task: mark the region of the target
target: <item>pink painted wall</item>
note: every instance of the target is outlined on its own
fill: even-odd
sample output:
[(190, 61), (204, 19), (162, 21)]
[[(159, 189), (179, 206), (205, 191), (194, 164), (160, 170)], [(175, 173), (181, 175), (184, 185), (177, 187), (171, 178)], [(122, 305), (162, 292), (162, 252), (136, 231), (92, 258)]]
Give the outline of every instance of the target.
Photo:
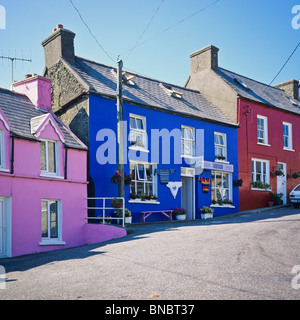
[[(12, 204), (11, 212), (5, 214), (11, 215), (11, 250), (8, 254), (13, 257), (28, 254), (73, 247), (100, 242), (125, 236), (127, 232), (121, 228), (105, 225), (87, 225), (87, 184), (86, 179), (87, 151), (68, 149), (68, 175), (66, 180), (64, 179), (65, 149), (63, 144), (52, 125), (48, 123), (44, 130), (40, 134), (39, 138), (56, 140), (59, 144), (59, 154), (60, 178), (48, 178), (40, 176), (40, 143), (15, 138), (15, 150), (14, 173), (0, 171), (0, 197), (10, 197)], [(61, 200), (62, 206), (62, 240), (66, 245), (53, 246), (41, 246), (41, 199), (50, 199)], [(10, 133), (0, 120), (0, 127), (5, 133), (5, 157), (6, 161), (5, 168), (11, 170), (11, 149), (12, 141)]]

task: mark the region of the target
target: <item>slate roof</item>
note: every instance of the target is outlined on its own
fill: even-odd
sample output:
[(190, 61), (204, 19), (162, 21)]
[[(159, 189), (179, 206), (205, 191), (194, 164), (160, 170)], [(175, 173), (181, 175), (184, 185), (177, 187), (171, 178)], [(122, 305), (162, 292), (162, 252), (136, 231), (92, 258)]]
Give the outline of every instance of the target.
[[(190, 116), (209, 121), (217, 122), (235, 127), (237, 125), (231, 121), (202, 95), (197, 91), (174, 85), (166, 84), (176, 91), (182, 94), (181, 98), (175, 97), (168, 94), (162, 85), (161, 81), (134, 74), (135, 76), (131, 81), (135, 84), (130, 86), (129, 82), (123, 82), (123, 96), (124, 102), (130, 102), (138, 104), (161, 109), (170, 112), (179, 113), (185, 116)], [(89, 87), (93, 91), (102, 95), (107, 95), (112, 97), (116, 97), (117, 81), (116, 72), (116, 68), (111, 67), (78, 57), (76, 57), (74, 62), (68, 64)]]
[[(0, 108), (6, 117), (10, 124), (10, 130), (12, 134), (28, 139), (37, 140), (35, 136), (31, 134), (31, 119), (37, 117), (42, 116), (48, 113), (36, 108), (32, 103), (27, 96), (4, 89), (0, 88)], [(65, 145), (71, 148), (86, 150), (86, 147), (76, 139), (70, 131), (61, 122), (53, 113), (51, 113), (57, 124), (60, 129), (64, 135), (65, 141)]]
[[(271, 86), (265, 84), (243, 76), (219, 67), (218, 71), (215, 72), (238, 94), (242, 97), (257, 102), (272, 106), (286, 111), (295, 113), (300, 114), (300, 101), (293, 99), (284, 91), (278, 88)], [(239, 84), (235, 79), (244, 83), (248, 88), (246, 88)]]

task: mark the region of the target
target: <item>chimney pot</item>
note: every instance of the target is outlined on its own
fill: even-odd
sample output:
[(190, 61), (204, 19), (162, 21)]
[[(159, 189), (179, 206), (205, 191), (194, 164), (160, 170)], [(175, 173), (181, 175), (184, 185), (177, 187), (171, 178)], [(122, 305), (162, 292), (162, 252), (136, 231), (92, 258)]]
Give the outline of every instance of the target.
[(63, 25), (62, 24), (58, 24), (57, 27), (57, 29), (63, 29)]

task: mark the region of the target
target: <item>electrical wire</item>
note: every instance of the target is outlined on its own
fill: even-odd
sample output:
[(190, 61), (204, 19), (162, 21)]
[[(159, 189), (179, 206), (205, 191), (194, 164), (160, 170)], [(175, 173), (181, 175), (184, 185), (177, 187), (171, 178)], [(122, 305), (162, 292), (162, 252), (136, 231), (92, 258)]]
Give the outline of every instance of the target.
[(128, 58), (136, 47), (137, 47), (139, 43), (143, 37), (145, 33), (148, 29), (151, 24), (158, 13), (165, 0), (162, 0), (155, 12), (154, 14), (143, 31), (133, 47), (130, 50), (129, 48), (129, 52), (126, 58), (125, 59), (125, 60), (128, 59)]
[[(150, 41), (154, 38), (168, 31), (178, 25), (195, 16), (206, 10), (221, 1), (222, 0), (217, 0), (190, 15), (183, 19), (168, 27), (163, 30), (155, 35), (149, 38), (142, 42), (138, 43), (135, 47), (135, 48), (140, 46)], [(127, 52), (131, 50), (131, 49), (128, 50), (122, 53), (122, 55), (127, 53)]]
[(300, 46), (300, 42), (299, 42), (288, 58), (286, 61), (280, 69), (276, 75), (272, 80), (268, 86), (269, 87), (267, 87), (262, 91), (261, 95), (269, 88), (279, 75), (285, 67), (295, 53), (299, 47)]
[(69, 0), (74, 9), (76, 10), (81, 20), (84, 24), (89, 32), (96, 42), (97, 44), (108, 58), (114, 63), (115, 63), (115, 61), (108, 53), (104, 48), (99, 42), (96, 37), (93, 33), (90, 28), (85, 21), (82, 16), (80, 12), (76, 6), (74, 4), (72, 0)]

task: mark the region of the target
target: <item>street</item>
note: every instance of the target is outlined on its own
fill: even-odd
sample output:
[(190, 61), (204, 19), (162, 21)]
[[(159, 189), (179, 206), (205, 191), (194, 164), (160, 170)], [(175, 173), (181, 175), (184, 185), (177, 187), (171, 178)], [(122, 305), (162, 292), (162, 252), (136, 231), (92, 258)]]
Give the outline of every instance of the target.
[(0, 289), (0, 300), (11, 299), (42, 299), (57, 300), (65, 299), (138, 300), (226, 300), (230, 299), (247, 300), (294, 300), (300, 297), (300, 281), (297, 276), (298, 265), (300, 265), (300, 210), (289, 207), (285, 207), (261, 212), (225, 217), (201, 221), (130, 225), (128, 237), (99, 244), (35, 255), (0, 260), (0, 265), (6, 269), (5, 289)]

